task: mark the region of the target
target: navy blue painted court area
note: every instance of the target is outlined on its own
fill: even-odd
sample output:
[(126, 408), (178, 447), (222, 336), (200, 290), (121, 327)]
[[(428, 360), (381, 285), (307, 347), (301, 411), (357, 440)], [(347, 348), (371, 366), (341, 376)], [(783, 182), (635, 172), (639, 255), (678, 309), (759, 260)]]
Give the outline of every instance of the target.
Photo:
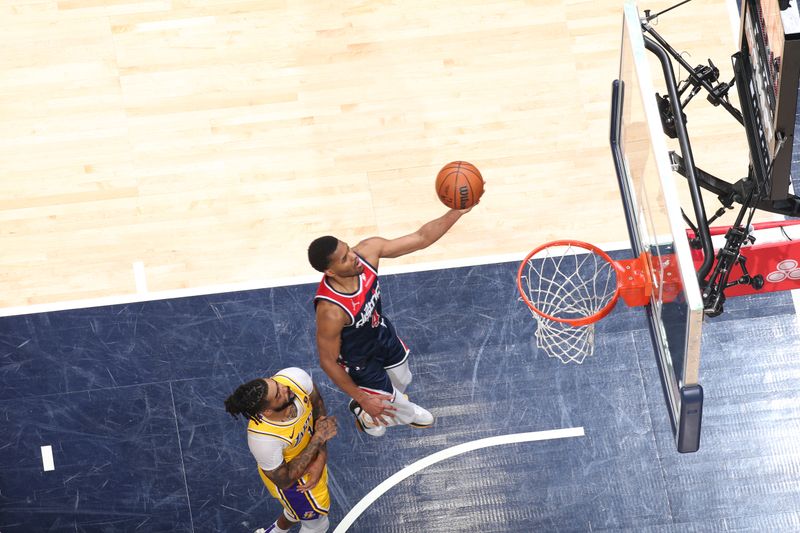
[[(262, 485), (245, 441), (245, 424), (226, 415), (222, 401), (239, 383), (295, 365), (310, 370), (330, 410), (339, 420), (339, 435), (328, 445), (333, 527), (372, 489), (403, 468), (433, 453), (482, 438), (566, 428), (583, 428), (586, 436), (486, 447), (443, 460), (403, 480), (370, 505), (349, 530), (358, 532), (709, 531), (800, 531), (800, 333), (791, 293), (781, 293), (729, 300), (724, 316), (706, 320), (701, 376), (706, 401), (700, 452), (682, 455), (675, 448), (643, 312), (621, 304), (598, 328), (596, 353), (580, 366), (563, 364), (537, 350), (532, 340), (535, 324), (515, 289), (516, 262), (383, 276), (384, 309), (412, 349), (410, 397), (438, 416), (434, 429), (391, 428), (384, 439), (375, 439), (357, 432), (344, 397), (317, 367), (312, 304), (313, 284), (0, 319), (0, 532), (5, 533), (38, 531), (245, 532), (269, 525), (281, 509)], [(52, 446), (55, 470), (43, 472), (41, 446)]]

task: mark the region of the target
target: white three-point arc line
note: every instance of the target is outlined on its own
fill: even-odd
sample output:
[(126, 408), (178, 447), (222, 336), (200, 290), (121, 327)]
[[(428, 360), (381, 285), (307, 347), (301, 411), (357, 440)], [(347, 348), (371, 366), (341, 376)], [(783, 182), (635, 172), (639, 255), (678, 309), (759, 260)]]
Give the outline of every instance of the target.
[(527, 442), (585, 436), (583, 427), (577, 427), (535, 432), (520, 433), (487, 438), (464, 443), (435, 453), (417, 461), (397, 472), (382, 482), (372, 490), (350, 510), (335, 529), (334, 533), (345, 533), (359, 516), (376, 500), (391, 488), (405, 479), (427, 467), (446, 459), (468, 452), (487, 447)]

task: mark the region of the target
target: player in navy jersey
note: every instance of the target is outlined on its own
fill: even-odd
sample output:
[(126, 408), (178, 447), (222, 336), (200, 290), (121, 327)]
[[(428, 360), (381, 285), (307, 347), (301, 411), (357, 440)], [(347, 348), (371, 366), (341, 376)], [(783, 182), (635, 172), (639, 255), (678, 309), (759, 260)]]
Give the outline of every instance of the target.
[(404, 393), (412, 378), (408, 363), (408, 349), (398, 336), (392, 324), (382, 312), (377, 271), (380, 259), (399, 257), (428, 247), (445, 234), (461, 216), (471, 209), (448, 211), (445, 215), (429, 222), (413, 233), (396, 239), (374, 237), (363, 240), (351, 249), (348, 244), (332, 236), (320, 237), (312, 242), (308, 250), (309, 261), (313, 267), (324, 274), (314, 300), (316, 308), (317, 342), (321, 367), (335, 384), (351, 397), (350, 408), (360, 429), (373, 436), (382, 436), (389, 425), (408, 424), (418, 427), (430, 427), (435, 420), (431, 413), (408, 400)]

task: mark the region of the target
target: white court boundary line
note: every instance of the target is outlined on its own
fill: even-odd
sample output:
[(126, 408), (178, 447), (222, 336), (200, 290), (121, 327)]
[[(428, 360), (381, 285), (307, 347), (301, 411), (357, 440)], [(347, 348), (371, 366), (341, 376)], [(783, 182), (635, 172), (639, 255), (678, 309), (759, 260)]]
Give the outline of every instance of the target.
[(145, 269), (143, 261), (138, 261), (133, 263), (133, 268), (136, 290), (137, 293), (148, 293), (147, 285)]
[(505, 435), (481, 439), (461, 444), (435, 453), (421, 459), (405, 467), (382, 482), (361, 499), (345, 516), (336, 528), (333, 533), (345, 533), (359, 516), (381, 496), (391, 488), (412, 475), (434, 464), (457, 455), (483, 448), (500, 445), (585, 436), (583, 427), (551, 430)]
[(52, 471), (55, 469), (54, 462), (53, 454), (51, 445), (47, 445), (45, 446), (41, 446), (41, 452), (43, 464), (43, 471)]
[[(86, 299), (0, 308), (0, 317), (4, 317), (115, 305), (120, 305), (168, 299), (189, 297), (299, 285), (320, 282), (321, 274), (315, 273), (309, 275), (258, 280), (236, 283), (212, 285), (191, 288), (126, 294)], [(523, 253), (499, 254), (416, 264), (381, 267), (381, 275), (410, 273), (451, 268), (465, 267), (516, 261), (520, 261), (527, 255), (527, 251)], [(630, 249), (630, 242), (618, 241), (599, 246), (607, 251)], [(145, 276), (143, 272), (135, 275)]]

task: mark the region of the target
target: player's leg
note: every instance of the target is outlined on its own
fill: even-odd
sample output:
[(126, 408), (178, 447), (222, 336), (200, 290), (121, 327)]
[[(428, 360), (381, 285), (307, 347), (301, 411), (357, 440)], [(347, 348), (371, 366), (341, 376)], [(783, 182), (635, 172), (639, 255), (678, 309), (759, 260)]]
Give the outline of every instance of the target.
[[(385, 417), (389, 424), (383, 425), (375, 421), (365, 412), (361, 408), (355, 401), (351, 400), (349, 407), (356, 417), (356, 422), (361, 430), (372, 436), (381, 436), (386, 432), (386, 427), (391, 426), (405, 424), (420, 428), (430, 427), (434, 424), (435, 418), (430, 412), (416, 404), (409, 401), (407, 396), (401, 393), (395, 389), (393, 397), (390, 403), (395, 409), (391, 417)], [(385, 391), (371, 391), (377, 393), (382, 393)], [(366, 392), (370, 392), (369, 390), (362, 387)]]
[(397, 389), (400, 393), (404, 393), (411, 381), (413, 376), (409, 368), (407, 356), (403, 361), (395, 365), (384, 367), (395, 389)]
[(327, 516), (319, 516), (318, 518), (311, 520), (301, 520), (301, 527), (298, 533), (324, 533), (328, 531), (329, 525), (329, 521)]
[[(374, 394), (388, 394), (392, 395), (391, 405), (396, 409), (391, 417), (384, 417), (388, 422), (387, 426), (409, 424), (418, 427), (427, 427), (433, 424), (434, 418), (427, 410), (409, 401), (407, 397), (394, 387), (388, 373), (378, 361), (372, 359), (362, 367), (351, 369), (350, 374), (356, 384), (366, 392)], [(386, 428), (364, 412), (356, 402), (350, 401), (350, 408), (356, 417), (360, 428), (372, 436), (381, 436)]]
[[(429, 427), (433, 425), (435, 418), (430, 412), (416, 404), (409, 401), (407, 396), (401, 393), (395, 389), (392, 399), (390, 403), (396, 409), (391, 417), (385, 417), (389, 423), (385, 426), (375, 421), (366, 412), (365, 413), (355, 401), (351, 400), (349, 407), (356, 417), (359, 428), (372, 436), (381, 436), (385, 433), (386, 427), (397, 425), (406, 424), (421, 428)], [(372, 391), (376, 393), (383, 393), (383, 391)], [(370, 391), (362, 387), (362, 390)]]
[(393, 418), (396, 424), (407, 424), (415, 427), (422, 428), (430, 427), (434, 424), (435, 418), (429, 411), (410, 401), (407, 396), (396, 391), (392, 404), (396, 409), (395, 414)]
[(400, 338), (395, 335), (386, 347), (384, 352), (380, 358), (383, 365), (394, 387), (404, 394), (413, 377), (408, 364), (409, 350)]
[[(373, 358), (363, 363), (363, 366), (350, 367), (348, 371), (351, 378), (363, 391), (369, 394), (382, 394), (392, 396), (392, 404), (398, 396), (402, 396), (393, 384), (389, 374), (383, 365), (383, 361), (377, 358)], [(362, 410), (360, 405), (352, 400), (348, 406), (355, 416), (359, 429), (372, 436), (382, 436), (386, 432), (386, 427), (406, 423), (398, 421), (394, 416), (383, 415), (386, 425), (374, 420), (371, 416)]]
[(261, 528), (255, 531), (255, 533), (287, 533), (298, 522), (289, 520), (286, 516), (286, 512), (284, 509), (284, 513), (274, 522), (269, 527), (265, 528)]
[(283, 516), (270, 526), (273, 530), (268, 528), (264, 531), (282, 533), (301, 521), (311, 521), (327, 515), (330, 505), (330, 497), (327, 484), (327, 467), (323, 472), (316, 487), (307, 492), (298, 492), (298, 482), (284, 490), (279, 488), (259, 469), (259, 475), (272, 496), (280, 502), (284, 510)]
[(408, 360), (409, 348), (395, 335), (396, 341), (383, 358), (383, 365), (397, 393), (393, 403), (398, 410), (395, 419), (401, 424), (408, 424), (417, 427), (430, 427), (435, 422), (432, 414), (423, 408), (409, 401), (404, 393), (413, 378), (409, 367)]

